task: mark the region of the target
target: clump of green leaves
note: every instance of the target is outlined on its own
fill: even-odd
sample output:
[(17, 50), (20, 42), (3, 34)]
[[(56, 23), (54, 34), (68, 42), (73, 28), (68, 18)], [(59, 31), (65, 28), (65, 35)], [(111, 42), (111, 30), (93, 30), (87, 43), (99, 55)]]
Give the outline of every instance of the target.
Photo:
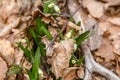
[(60, 11), (59, 7), (55, 4), (56, 2), (56, 0), (48, 0), (44, 2), (43, 5), (43, 12), (46, 13), (51, 13), (55, 12), (60, 13)]
[(22, 65), (20, 65), (20, 66), (15, 64), (11, 66), (6, 74), (9, 76), (9, 75), (16, 74), (20, 73), (22, 70)]
[(26, 68), (26, 70), (29, 76), (30, 80), (37, 80), (40, 78), (38, 77), (44, 74), (40, 73), (43, 71), (41, 70), (40, 69), (41, 58), (39, 57), (44, 57), (42, 58), (46, 57), (46, 53), (45, 46), (41, 41), (41, 37), (45, 35), (49, 38), (48, 39), (52, 40), (52, 36), (48, 30), (47, 29), (47, 24), (46, 24), (41, 20), (42, 19), (38, 17), (37, 19), (36, 17), (36, 30), (33, 30), (30, 26), (29, 31), (30, 33), (33, 38), (34, 41), (37, 47), (36, 51), (35, 53), (32, 47), (31, 49), (29, 48), (31, 44), (30, 43), (29, 39), (27, 37), (26, 41), (28, 45), (28, 47), (24, 47), (21, 43), (22, 42), (19, 42), (17, 43), (19, 48), (22, 50), (23, 50), (23, 51), (25, 55), (32, 64), (32, 66), (31, 70), (27, 70)]

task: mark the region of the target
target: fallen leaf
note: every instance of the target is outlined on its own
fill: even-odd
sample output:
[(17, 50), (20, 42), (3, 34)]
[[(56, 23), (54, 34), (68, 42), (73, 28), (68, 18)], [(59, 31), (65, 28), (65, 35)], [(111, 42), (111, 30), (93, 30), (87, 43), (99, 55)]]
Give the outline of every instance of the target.
[(7, 66), (6, 62), (0, 57), (0, 80), (4, 80), (5, 76), (6, 78), (6, 73), (8, 69)]
[(71, 57), (71, 55), (73, 51), (74, 44), (74, 40), (73, 39), (70, 39), (62, 41), (60, 43), (56, 43), (54, 46), (54, 54), (51, 59), (52, 68), (52, 72), (55, 74), (56, 78), (63, 77), (64, 75), (64, 70), (69, 67), (69, 61)]
[(108, 21), (115, 25), (120, 26), (120, 17), (112, 17), (108, 18)]
[(112, 43), (114, 48), (114, 52), (119, 55), (120, 55), (120, 39), (116, 39), (118, 40), (114, 40)]
[(113, 51), (113, 48), (110, 41), (106, 39), (104, 39), (103, 45), (99, 48), (98, 49), (95, 53), (96, 56), (100, 56), (100, 57), (105, 59), (105, 62), (109, 62), (115, 58)]
[(69, 72), (70, 73), (66, 75), (64, 79), (65, 80), (74, 80), (74, 79), (76, 76), (76, 70), (72, 70)]
[(100, 18), (104, 13), (104, 4), (101, 2), (93, 0), (84, 0), (85, 2), (85, 4), (84, 4), (88, 10), (91, 15), (96, 18)]
[(6, 61), (8, 65), (12, 65), (14, 61), (15, 57), (14, 56), (14, 49), (11, 44), (8, 40), (3, 39), (1, 40), (0, 41), (0, 54), (5, 61)]
[(110, 1), (104, 5), (105, 7), (105, 9), (107, 9), (111, 6), (119, 6), (120, 4), (120, 0), (112, 0)]
[(84, 74), (84, 68), (80, 67), (78, 71), (77, 69), (77, 74), (80, 79), (83, 79), (84, 77), (85, 72)]

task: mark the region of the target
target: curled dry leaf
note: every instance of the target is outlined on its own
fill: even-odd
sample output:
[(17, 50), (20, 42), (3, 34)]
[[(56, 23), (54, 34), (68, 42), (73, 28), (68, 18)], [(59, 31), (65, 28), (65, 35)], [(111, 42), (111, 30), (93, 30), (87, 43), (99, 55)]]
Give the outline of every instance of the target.
[(105, 62), (110, 62), (111, 59), (112, 61), (115, 57), (114, 53), (113, 52), (113, 48), (110, 41), (106, 39), (104, 39), (104, 41), (103, 45), (99, 48), (98, 47), (98, 51), (95, 52), (96, 57), (97, 56), (101, 56), (100, 57), (105, 59)]
[(72, 70), (69, 72), (70, 73), (66, 75), (64, 79), (65, 80), (74, 80), (74, 79), (76, 76), (76, 70)]
[(55, 74), (56, 78), (63, 77), (64, 75), (64, 70), (69, 67), (69, 61), (71, 57), (71, 55), (73, 51), (74, 44), (74, 40), (73, 39), (70, 39), (62, 41), (60, 43), (56, 43), (54, 46), (54, 53), (51, 59), (52, 68), (52, 72)]
[(84, 6), (85, 7), (86, 7), (91, 15), (96, 18), (100, 18), (104, 13), (104, 4), (101, 2), (93, 0), (84, 0), (83, 4)]
[(6, 75), (7, 70), (8, 70), (6, 62), (0, 57), (0, 80), (4, 80), (4, 79)]
[(2, 37), (9, 33), (10, 33), (10, 32), (13, 28), (17, 27), (20, 21), (19, 17), (15, 22), (8, 24), (10, 25), (3, 26), (6, 28), (3, 28), (0, 32), (0, 37)]
[(84, 70), (81, 66), (78, 71), (77, 69), (77, 74), (80, 79), (83, 79), (84, 75)]
[(11, 44), (8, 40), (2, 39), (4, 40), (0, 40), (0, 54), (2, 57), (7, 63), (9, 65), (13, 64), (15, 58), (14, 55), (14, 49)]
[(120, 26), (120, 17), (110, 17), (112, 18), (108, 18), (108, 21), (113, 24), (119, 26)]
[(114, 52), (119, 55), (120, 55), (120, 39), (116, 39), (118, 40), (114, 40), (112, 43), (114, 47)]
[(105, 7), (105, 9), (107, 9), (111, 6), (119, 6), (120, 4), (120, 0), (112, 0), (110, 1), (104, 5)]
[(7, 80), (15, 80), (16, 78), (16, 74), (11, 74), (13, 75), (9, 75)]

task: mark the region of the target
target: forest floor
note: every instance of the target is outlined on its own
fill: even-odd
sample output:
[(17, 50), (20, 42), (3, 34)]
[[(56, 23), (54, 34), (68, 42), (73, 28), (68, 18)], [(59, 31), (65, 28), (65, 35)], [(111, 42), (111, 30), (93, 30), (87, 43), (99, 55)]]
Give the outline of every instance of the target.
[(120, 0), (0, 0), (0, 80), (120, 80)]

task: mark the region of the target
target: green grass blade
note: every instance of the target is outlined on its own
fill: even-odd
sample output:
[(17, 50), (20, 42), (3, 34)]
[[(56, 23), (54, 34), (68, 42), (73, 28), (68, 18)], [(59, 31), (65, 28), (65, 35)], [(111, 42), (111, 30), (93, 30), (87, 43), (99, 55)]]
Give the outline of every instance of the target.
[(38, 78), (38, 71), (40, 64), (40, 48), (38, 47), (35, 54), (34, 60), (32, 66), (32, 74), (35, 80), (39, 79)]
[(31, 80), (35, 80), (31, 72), (29, 71), (31, 70), (26, 69), (28, 75), (30, 79)]
[(41, 43), (40, 44), (40, 51), (43, 57), (47, 57), (46, 56), (45, 44)]
[(30, 62), (32, 59), (32, 55), (28, 49), (21, 45), (21, 43), (17, 43), (18, 47), (22, 50), (23, 50), (23, 51), (25, 55), (28, 59)]
[(84, 56), (82, 56), (77, 62), (77, 64), (79, 67), (84, 60)]
[(83, 41), (89, 37), (90, 30), (89, 32), (89, 30), (76, 37), (75, 36), (75, 40), (78, 47)]
[(61, 30), (59, 29), (58, 29), (60, 36), (61, 40), (64, 40), (64, 37)]
[(41, 28), (43, 31), (47, 36), (51, 41), (53, 37), (52, 36), (48, 30), (44, 27), (41, 27)]
[(14, 74), (19, 74), (17, 73), (21, 72), (22, 68), (22, 65), (19, 66), (15, 64), (13, 66), (9, 68), (8, 72), (6, 73), (8, 76)]
[(35, 41), (36, 45), (39, 45), (40, 39), (41, 38), (38, 38), (36, 34), (32, 28), (30, 26), (29, 31), (30, 32), (32, 36)]
[(46, 24), (42, 21), (41, 22), (41, 18), (37, 17), (36, 20), (36, 33), (41, 36), (44, 35), (45, 35), (41, 28), (42, 27), (46, 27), (48, 25)]

